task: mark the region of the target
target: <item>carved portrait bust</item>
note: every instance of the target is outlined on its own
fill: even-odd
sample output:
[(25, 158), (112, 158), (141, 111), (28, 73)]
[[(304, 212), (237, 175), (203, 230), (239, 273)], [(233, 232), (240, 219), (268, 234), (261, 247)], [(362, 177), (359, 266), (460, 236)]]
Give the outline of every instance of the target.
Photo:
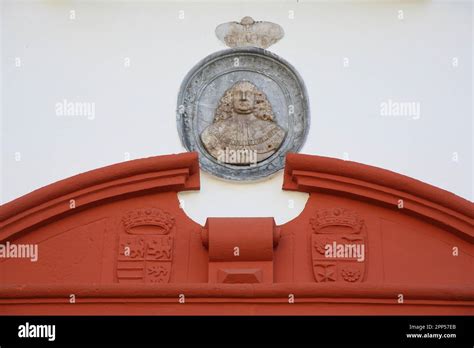
[(212, 124), (206, 127), (200, 136), (202, 142), (208, 153), (221, 162), (238, 165), (249, 165), (265, 160), (275, 153), (281, 145), (286, 135), (286, 131), (275, 122), (271, 105), (266, 95), (253, 84), (247, 81), (239, 81), (226, 91), (219, 101)]

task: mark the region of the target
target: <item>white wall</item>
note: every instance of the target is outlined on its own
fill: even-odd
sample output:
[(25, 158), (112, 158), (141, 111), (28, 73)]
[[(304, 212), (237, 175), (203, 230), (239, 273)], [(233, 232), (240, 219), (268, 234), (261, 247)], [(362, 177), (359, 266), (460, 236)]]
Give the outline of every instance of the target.
[[(250, 1), (242, 3), (148, 2), (4, 1), (2, 11), (2, 132), (2, 202), (7, 202), (40, 187), (81, 172), (123, 161), (127, 151), (132, 159), (184, 151), (177, 134), (175, 118), (176, 100), (181, 81), (192, 66), (208, 54), (225, 48), (214, 35), (214, 29), (218, 24), (250, 15), (257, 20), (269, 20), (282, 25), (287, 35), (270, 49), (294, 65), (306, 81), (312, 116), (310, 133), (302, 152), (341, 158), (347, 153), (351, 160), (392, 170), (448, 190), (468, 199), (473, 199), (473, 127), (472, 116), (473, 6), (470, 1), (448, 2), (419, 1), (398, 3), (394, 2), (264, 2)], [(181, 193), (186, 213), (203, 224), (207, 216), (274, 216), (279, 224), (299, 215), (307, 198), (306, 194), (281, 191), (282, 173), (264, 182), (248, 184), (224, 182), (206, 174), (202, 174), (202, 190), (196, 193)], [(388, 100), (420, 103), (420, 118), (380, 116), (380, 104)], [(55, 104), (63, 100), (95, 103), (95, 118), (56, 116)], [(128, 56), (131, 66), (126, 68), (123, 61)], [(75, 20), (70, 20), (71, 10), (75, 11)], [(294, 19), (289, 18), (289, 10), (294, 11)], [(453, 160), (453, 152), (458, 153), (458, 161)], [(184, 11), (184, 19), (179, 19), (180, 11)], [(458, 66), (453, 66), (453, 58), (457, 58)], [(405, 17), (400, 21), (400, 9)], [(344, 67), (345, 57), (350, 64)]]

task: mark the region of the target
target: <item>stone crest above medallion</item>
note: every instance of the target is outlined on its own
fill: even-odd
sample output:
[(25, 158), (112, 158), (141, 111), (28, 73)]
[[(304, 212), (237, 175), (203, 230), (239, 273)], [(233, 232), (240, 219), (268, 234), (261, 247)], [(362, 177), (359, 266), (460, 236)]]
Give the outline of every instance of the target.
[(274, 44), (284, 37), (284, 33), (283, 28), (279, 25), (274, 23), (263, 21), (254, 21), (253, 17), (246, 16), (239, 22), (234, 22), (236, 21), (221, 24), (216, 29), (216, 35), (223, 43), (232, 48), (239, 47), (246, 47), (246, 46), (263, 48), (265, 49)]

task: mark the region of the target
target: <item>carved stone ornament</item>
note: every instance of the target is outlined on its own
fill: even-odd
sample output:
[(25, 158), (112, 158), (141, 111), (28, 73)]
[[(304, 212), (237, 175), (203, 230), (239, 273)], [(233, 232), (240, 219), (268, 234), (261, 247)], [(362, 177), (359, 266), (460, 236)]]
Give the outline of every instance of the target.
[(178, 130), (183, 144), (187, 150), (199, 152), (201, 169), (219, 177), (231, 180), (246, 181), (265, 178), (283, 168), (286, 154), (290, 152), (298, 152), (305, 140), (309, 126), (309, 110), (306, 90), (302, 80), (294, 68), (280, 57), (268, 51), (253, 47), (223, 50), (210, 55), (196, 65), (188, 74), (182, 83), (178, 98), (177, 119)]
[(281, 26), (274, 23), (263, 21), (254, 21), (252, 17), (246, 16), (239, 22), (232, 22), (224, 23), (218, 26), (215, 31), (216, 35), (223, 43), (232, 48), (249, 46), (263, 48), (265, 49), (272, 45), (284, 37), (284, 32)]
[(231, 48), (210, 55), (198, 63), (184, 78), (178, 95), (177, 116), (178, 131), (186, 150), (198, 152), (202, 169), (221, 178), (240, 181), (247, 181), (265, 178), (283, 168), (287, 152), (298, 152), (304, 143), (309, 127), (309, 107), (305, 86), (297, 71), (287, 62), (280, 57), (264, 49), (281, 39), (284, 35), (283, 29), (275, 23), (254, 21), (251, 17), (245, 17), (239, 22), (230, 22), (219, 25), (216, 29), (216, 36)]
[(119, 283), (165, 283), (169, 282), (171, 271), (174, 238), (172, 232), (175, 222), (174, 217), (167, 212), (157, 208), (149, 207), (151, 208), (138, 209), (130, 211), (122, 218), (122, 221), (125, 233), (121, 233), (119, 239), (119, 246), (117, 264), (117, 279)]
[[(245, 81), (239, 81), (226, 91), (220, 100), (215, 115), (213, 123), (207, 127), (201, 134), (201, 139), (206, 149), (214, 158), (225, 163), (248, 165), (262, 161), (275, 153), (282, 143), (286, 133), (284, 129), (275, 123), (271, 106), (265, 94), (252, 83)], [(226, 150), (239, 155), (225, 157)]]
[(313, 218), (309, 219), (312, 230), (311, 240), (312, 260), (314, 278), (316, 282), (333, 282), (356, 283), (363, 282), (365, 279), (367, 260), (367, 236), (366, 227), (363, 219), (354, 211), (342, 208), (318, 209)]

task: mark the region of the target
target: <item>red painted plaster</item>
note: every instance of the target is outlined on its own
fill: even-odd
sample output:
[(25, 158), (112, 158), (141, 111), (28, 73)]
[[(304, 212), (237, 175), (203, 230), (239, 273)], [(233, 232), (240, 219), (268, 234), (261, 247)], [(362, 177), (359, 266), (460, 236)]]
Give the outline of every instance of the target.
[[(209, 218), (203, 227), (188, 218), (179, 205), (177, 191), (199, 189), (199, 170), (197, 153), (186, 153), (130, 161), (80, 174), (40, 189), (0, 207), (0, 244), (38, 244), (39, 258), (36, 263), (26, 259), (0, 259), (0, 314), (161, 314), (165, 315), (210, 314), (260, 315), (267, 314), (301, 315), (342, 314), (474, 314), (474, 204), (451, 193), (402, 175), (362, 164), (317, 156), (291, 154), (287, 156), (283, 189), (311, 193), (305, 208), (296, 219), (276, 227), (273, 218)], [(364, 259), (326, 257), (325, 244), (364, 246)], [(459, 255), (453, 256), (453, 248), (457, 248)]]

